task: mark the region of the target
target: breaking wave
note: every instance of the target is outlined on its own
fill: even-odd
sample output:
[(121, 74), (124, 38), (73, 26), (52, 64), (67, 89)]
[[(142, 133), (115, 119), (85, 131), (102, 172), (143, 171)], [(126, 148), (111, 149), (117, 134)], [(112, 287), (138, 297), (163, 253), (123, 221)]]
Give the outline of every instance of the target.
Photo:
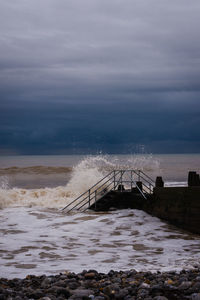
[(101, 156), (91, 156), (85, 157), (82, 161), (72, 168), (66, 167), (46, 167), (40, 166), (34, 167), (20, 168), (12, 167), (4, 170), (10, 172), (33, 172), (40, 175), (43, 171), (46, 174), (59, 172), (66, 173), (71, 171), (71, 179), (63, 186), (59, 186), (54, 188), (24, 189), (15, 187), (13, 188), (9, 188), (9, 183), (6, 176), (0, 176), (0, 208), (3, 208), (11, 206), (29, 206), (27, 207), (35, 206), (51, 208), (62, 208), (74, 199), (87, 190), (103, 177), (110, 171), (117, 169), (138, 169), (149, 172), (152, 174), (159, 172), (159, 161), (154, 159), (152, 155), (142, 156), (132, 156), (127, 158), (122, 156), (116, 157), (105, 156), (99, 155)]
[(0, 175), (13, 175), (21, 173), (26, 174), (54, 174), (71, 172), (73, 168), (69, 167), (61, 167), (43, 166), (38, 166), (24, 167), (20, 167), (12, 166), (14, 167), (4, 168), (0, 168)]
[(0, 188), (1, 190), (5, 190), (9, 189), (9, 181), (8, 176), (0, 176)]

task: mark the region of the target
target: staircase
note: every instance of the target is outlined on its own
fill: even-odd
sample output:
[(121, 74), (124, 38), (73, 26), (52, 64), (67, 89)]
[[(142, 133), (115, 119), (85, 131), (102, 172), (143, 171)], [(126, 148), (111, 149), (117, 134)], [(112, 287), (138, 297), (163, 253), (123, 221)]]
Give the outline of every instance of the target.
[[(97, 203), (112, 191), (122, 192), (132, 192), (134, 191), (140, 194), (143, 199), (147, 199), (147, 196), (153, 193), (154, 181), (147, 175), (143, 171), (139, 170), (113, 170), (104, 177), (89, 189), (78, 197), (72, 201), (61, 210), (69, 212), (76, 210), (80, 211), (84, 211), (90, 208), (95, 208)], [(142, 188), (140, 187), (142, 182)]]

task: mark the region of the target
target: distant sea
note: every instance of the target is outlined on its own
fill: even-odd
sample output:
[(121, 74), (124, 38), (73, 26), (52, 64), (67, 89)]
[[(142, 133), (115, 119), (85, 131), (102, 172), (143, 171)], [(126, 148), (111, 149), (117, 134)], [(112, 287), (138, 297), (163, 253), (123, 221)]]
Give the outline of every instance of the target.
[(174, 182), (183, 182), (187, 181), (187, 174), (189, 170), (200, 170), (200, 154), (168, 154), (160, 155), (142, 154), (132, 155), (102, 155), (98, 156), (74, 155), (60, 155), (28, 156), (0, 156), (0, 175), (1, 182), (7, 180), (7, 184), (11, 187), (23, 187), (30, 188), (51, 187), (55, 187), (59, 185), (66, 185), (72, 173), (72, 171), (80, 165), (87, 164), (88, 167), (105, 169), (112, 164), (113, 169), (116, 168), (120, 168), (141, 169), (147, 172), (151, 177), (162, 176), (165, 181)]
[(87, 212), (83, 213), (77, 212), (70, 215), (63, 213), (60, 209), (89, 188), (99, 180), (108, 172), (115, 169), (141, 169), (155, 180), (156, 176), (162, 176), (166, 186), (187, 185), (188, 170), (200, 172), (200, 154), (174, 154), (158, 155), (144, 154), (136, 155), (105, 155), (89, 156), (74, 155), (52, 156), (0, 156), (0, 220), (1, 224), (0, 235), (0, 276), (9, 277), (22, 277), (28, 274), (51, 274), (68, 270), (77, 272), (86, 269), (95, 268), (100, 271), (106, 272), (111, 269), (122, 270), (134, 268), (138, 270), (151, 270), (149, 271), (190, 268), (195, 264), (200, 263), (200, 237), (181, 230), (165, 223), (158, 219), (138, 210), (125, 210), (103, 213)]

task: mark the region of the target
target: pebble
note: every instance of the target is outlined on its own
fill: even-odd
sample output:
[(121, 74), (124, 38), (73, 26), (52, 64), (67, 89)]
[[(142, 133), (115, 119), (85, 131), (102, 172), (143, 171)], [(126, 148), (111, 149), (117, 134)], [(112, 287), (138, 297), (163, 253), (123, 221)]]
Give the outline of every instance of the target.
[(93, 272), (89, 272), (91, 273), (86, 273), (85, 276), (86, 279), (93, 279), (94, 278), (96, 274)]
[(192, 282), (188, 281), (183, 281), (179, 287), (177, 288), (182, 289), (187, 289), (192, 286)]
[(194, 283), (192, 287), (193, 291), (198, 292), (200, 292), (200, 282), (199, 281), (195, 283)]
[(190, 299), (193, 300), (200, 300), (200, 293), (196, 294), (198, 293), (193, 293), (195, 294), (192, 294)]
[(95, 270), (85, 270), (78, 274), (71, 272), (66, 272), (63, 274), (47, 276), (44, 275), (40, 276), (29, 275), (23, 279), (16, 278), (9, 280), (5, 278), (0, 278), (0, 300), (24, 300), (38, 299), (43, 300), (60, 300), (64, 299), (75, 300), (112, 300), (116, 299), (123, 300), (179, 300), (200, 300), (200, 268), (196, 268), (191, 270), (183, 270), (178, 273), (173, 271), (160, 273), (162, 272), (153, 273), (149, 272), (138, 272), (134, 270), (124, 271), (115, 271), (111, 270), (108, 274), (99, 273)]

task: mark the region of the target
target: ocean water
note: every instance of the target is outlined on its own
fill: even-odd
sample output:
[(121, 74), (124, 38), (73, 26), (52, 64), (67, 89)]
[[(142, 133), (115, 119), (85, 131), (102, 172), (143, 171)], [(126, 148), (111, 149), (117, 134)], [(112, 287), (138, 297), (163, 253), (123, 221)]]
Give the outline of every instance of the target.
[(155, 180), (156, 176), (163, 176), (166, 186), (187, 185), (187, 174), (189, 170), (200, 172), (200, 155), (145, 155), (71, 156), (18, 156), (0, 157), (0, 220), (1, 224), (0, 231), (0, 276), (11, 278), (16, 277), (23, 277), (29, 274), (54, 274), (59, 272), (70, 271), (78, 272), (87, 269), (94, 268), (105, 273), (111, 269), (118, 270), (134, 269), (138, 270), (179, 270), (183, 268), (191, 268), (195, 265), (200, 263), (200, 236), (183, 231), (141, 211), (135, 210), (123, 210), (100, 213), (88, 211), (83, 213), (79, 212), (67, 214), (61, 210), (67, 204), (93, 185), (110, 171), (116, 169), (141, 169)]

